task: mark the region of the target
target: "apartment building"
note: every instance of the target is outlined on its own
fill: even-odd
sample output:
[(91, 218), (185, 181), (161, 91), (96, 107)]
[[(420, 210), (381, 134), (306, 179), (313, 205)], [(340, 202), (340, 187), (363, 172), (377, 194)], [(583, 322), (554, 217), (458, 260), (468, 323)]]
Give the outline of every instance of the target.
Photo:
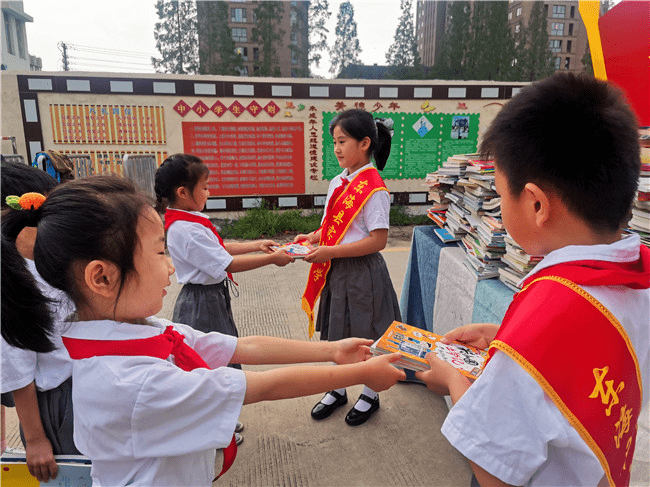
[[(279, 23), (279, 27), (283, 32), (282, 39), (276, 47), (277, 56), (279, 63), (281, 77), (294, 77), (307, 76), (307, 64), (308, 34), (307, 13), (309, 5), (308, 1), (292, 1), (282, 3), (284, 10)], [(259, 1), (243, 1), (227, 1), (228, 7), (228, 17), (222, 20), (227, 23), (236, 46), (235, 51), (242, 56), (243, 66), (240, 72), (241, 76), (254, 76), (260, 69), (262, 50), (261, 40), (254, 37), (253, 30), (256, 26), (255, 9), (259, 6)], [(199, 48), (203, 53), (207, 50), (206, 35), (211, 26), (206, 25), (205, 9), (210, 8), (217, 2), (207, 1), (197, 1)], [(217, 52), (211, 52), (209, 58), (211, 63), (218, 63), (221, 55)], [(297, 47), (292, 50), (291, 46)]]
[[(579, 12), (579, 4), (578, 0), (570, 1), (555, 0), (544, 2), (544, 9), (547, 20), (550, 50), (555, 54), (554, 67), (556, 71), (568, 71), (579, 72), (584, 69), (583, 59), (588, 45), (587, 32)], [(524, 26), (528, 25), (534, 2), (518, 0), (509, 0), (508, 21), (513, 32), (518, 32)]]
[[(552, 52), (556, 54), (554, 61), (554, 66), (557, 71), (565, 70), (577, 72), (582, 71), (584, 67), (582, 60), (588, 45), (586, 29), (579, 13), (577, 0), (556, 0), (543, 2), (547, 21), (547, 31), (549, 35), (549, 46)], [(418, 0), (416, 15), (416, 36), (418, 49), (423, 65), (432, 67), (438, 55), (448, 20), (447, 11), (451, 1), (443, 0)], [(528, 25), (533, 4), (530, 0), (509, 0), (508, 21), (513, 33), (519, 32), (522, 28)]]
[(25, 26), (26, 22), (33, 22), (33, 18), (24, 12), (23, 1), (3, 1), (0, 3), (2, 14), (1, 41), (2, 47), (1, 70), (9, 70), (40, 71), (42, 68), (42, 62), (40, 58), (29, 55), (28, 46)]

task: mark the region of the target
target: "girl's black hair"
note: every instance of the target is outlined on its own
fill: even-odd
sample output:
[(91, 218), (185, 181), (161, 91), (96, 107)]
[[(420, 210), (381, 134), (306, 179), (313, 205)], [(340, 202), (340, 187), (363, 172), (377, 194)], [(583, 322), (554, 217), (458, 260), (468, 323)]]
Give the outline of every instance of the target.
[(197, 184), (205, 175), (209, 174), (209, 170), (202, 160), (194, 155), (193, 154), (175, 154), (167, 158), (156, 171), (155, 178), (156, 210), (161, 214), (169, 204), (173, 204), (175, 200), (175, 192), (178, 187), (186, 187), (189, 191), (193, 191)]
[(50, 300), (43, 296), (34, 278), (26, 266), (25, 261), (16, 249), (15, 242), (3, 235), (1, 246), (2, 257), (1, 262), (1, 308), (2, 324), (0, 328), (3, 339), (11, 346), (43, 353), (52, 351), (56, 348), (50, 339), (53, 333), (53, 320), (49, 306)]
[[(11, 195), (20, 196), (29, 192), (37, 192), (46, 195), (60, 183), (44, 171), (25, 164), (5, 161), (0, 164), (0, 203), (3, 209), (2, 220), (3, 231), (1, 249), (1, 296), (2, 336), (9, 345), (42, 353), (50, 352), (56, 348), (51, 340), (54, 325), (49, 304), (53, 302), (43, 296), (31, 272), (27, 269), (25, 261), (16, 248), (15, 242), (16, 238), (24, 226), (34, 226), (38, 216), (38, 211), (28, 210), (11, 210), (6, 203), (6, 197)], [(8, 231), (9, 225), (14, 217), (18, 217), (25, 222), (19, 230)]]
[(332, 119), (329, 129), (331, 135), (333, 135), (334, 127), (339, 126), (344, 133), (358, 141), (362, 140), (367, 136), (371, 142), (369, 149), (370, 154), (375, 161), (378, 170), (383, 170), (390, 153), (392, 135), (390, 130), (382, 123), (378, 123), (369, 112), (359, 109), (351, 109), (342, 112)]
[(29, 192), (37, 192), (46, 195), (55, 187), (59, 184), (57, 180), (52, 177), (45, 171), (20, 163), (3, 161), (0, 165), (0, 179), (1, 183), (0, 196), (1, 200), (0, 203), (3, 209), (8, 208), (5, 198), (12, 195), (19, 196)]
[[(3, 218), (2, 227), (3, 251), (6, 240), (15, 249), (15, 236), (30, 223), (37, 221), (37, 233), (34, 249), (34, 259), (37, 271), (48, 284), (67, 293), (77, 306), (84, 302), (82, 290), (76, 279), (87, 263), (96, 260), (104, 260), (113, 263), (119, 269), (121, 278), (118, 297), (127, 278), (134, 270), (134, 255), (138, 242), (136, 230), (139, 218), (145, 208), (153, 203), (128, 180), (117, 176), (98, 175), (68, 182), (54, 189), (34, 215), (27, 211), (11, 211)], [(20, 286), (3, 286), (3, 312), (5, 291), (9, 292), (14, 300)], [(39, 305), (45, 299), (39, 292), (33, 306)], [(18, 276), (15, 281), (22, 285), (25, 281)]]

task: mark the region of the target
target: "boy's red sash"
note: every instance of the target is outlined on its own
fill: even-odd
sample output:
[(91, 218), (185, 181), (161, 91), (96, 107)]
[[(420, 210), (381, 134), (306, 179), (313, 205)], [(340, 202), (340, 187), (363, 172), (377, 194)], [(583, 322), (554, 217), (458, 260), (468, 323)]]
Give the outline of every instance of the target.
[(578, 285), (620, 285), (638, 289), (650, 287), (650, 250), (641, 245), (641, 257), (638, 262), (623, 264), (595, 261), (572, 262), (549, 267), (535, 274), (526, 282), (522, 291), (515, 295), (495, 338), (490, 345), (490, 357), (499, 349), (511, 357), (535, 379), (599, 459), (611, 486), (629, 485), (631, 460), (633, 456), (642, 396), (641, 374), (634, 349), (624, 329), (611, 312)]
[[(196, 351), (194, 350), (184, 341), (185, 337), (181, 334), (174, 330), (172, 326), (168, 326), (162, 334), (148, 338), (129, 340), (93, 340), (62, 337), (63, 342), (71, 358), (77, 360), (100, 356), (147, 356), (154, 357), (164, 360), (173, 354), (175, 364), (183, 370), (188, 371), (198, 368), (210, 368)], [(231, 441), (223, 451), (223, 465), (221, 471), (215, 480), (225, 473), (234, 463), (237, 453), (237, 447), (234, 434)]]
[[(378, 191), (389, 191), (376, 168), (370, 167), (358, 173), (349, 183), (341, 193), (337, 195), (335, 190), (331, 197), (321, 229), (320, 246), (330, 246), (337, 245), (342, 239), (349, 226), (372, 194)], [(315, 330), (313, 310), (325, 284), (327, 275), (332, 263), (328, 262), (311, 264), (307, 284), (302, 299), (302, 308), (307, 314), (309, 321), (309, 338), (313, 336)]]

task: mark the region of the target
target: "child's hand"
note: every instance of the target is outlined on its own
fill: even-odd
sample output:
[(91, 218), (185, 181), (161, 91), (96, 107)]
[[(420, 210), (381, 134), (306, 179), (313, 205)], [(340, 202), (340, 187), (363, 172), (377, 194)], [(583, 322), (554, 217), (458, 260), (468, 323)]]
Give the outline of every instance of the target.
[(317, 236), (312, 232), (313, 233), (305, 234), (299, 234), (294, 238), (293, 243), (298, 243), (302, 241), (307, 240), (310, 244), (314, 245), (319, 243), (319, 240)]
[(401, 355), (398, 353), (392, 353), (371, 358), (362, 364), (366, 369), (367, 377), (364, 378), (363, 383), (375, 391), (379, 392), (387, 389), (394, 385), (397, 381), (402, 381), (406, 379), (406, 375), (404, 371), (392, 365), (392, 363), (400, 359)]
[(369, 339), (355, 338), (349, 338), (332, 342), (334, 348), (334, 352), (332, 360), (339, 365), (360, 362), (369, 359), (372, 355), (370, 351), (370, 345), (372, 345), (373, 341)]
[(288, 254), (285, 250), (280, 249), (272, 251), (271, 262), (276, 265), (281, 267), (293, 262), (294, 262), (294, 258)]
[(268, 254), (274, 253), (274, 249), (270, 248), (273, 246), (278, 246), (278, 245), (275, 241), (271, 240), (260, 240), (257, 242), (259, 246), (259, 250)]
[(447, 344), (456, 341), (479, 348), (484, 349), (488, 348), (490, 343), (495, 337), (499, 327), (499, 325), (487, 323), (474, 323), (459, 327), (445, 334), (441, 341)]
[(425, 359), (430, 363), (430, 369), (426, 371), (415, 371), (415, 377), (425, 383), (428, 388), (437, 393), (443, 395), (449, 395), (450, 386), (451, 382), (460, 380), (467, 381), (460, 371), (447, 362), (437, 357), (435, 353), (430, 352), (426, 354)]
[(329, 261), (336, 256), (333, 254), (335, 253), (334, 246), (319, 246), (312, 251), (304, 257), (304, 261), (311, 263), (321, 263)]

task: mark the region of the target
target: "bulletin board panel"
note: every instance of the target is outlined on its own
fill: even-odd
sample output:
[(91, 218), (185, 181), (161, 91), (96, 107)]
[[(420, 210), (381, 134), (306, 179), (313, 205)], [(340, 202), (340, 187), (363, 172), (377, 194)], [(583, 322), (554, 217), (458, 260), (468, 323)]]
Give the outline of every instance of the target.
[(200, 157), (210, 170), (211, 175), (209, 188), (220, 196), (244, 195), (297, 194), (305, 193), (305, 185), (304, 122), (182, 122), (182, 128), (184, 151)]
[[(421, 179), (426, 177), (427, 173), (434, 172), (451, 155), (475, 152), (477, 150), (480, 113), (416, 113), (374, 112), (374, 118), (392, 119), (394, 133), (391, 143), (391, 152), (385, 167), (381, 174), (383, 179)], [(334, 154), (334, 149), (329, 129), (330, 121), (338, 114), (335, 112), (323, 112), (323, 179), (330, 180), (342, 171)]]

